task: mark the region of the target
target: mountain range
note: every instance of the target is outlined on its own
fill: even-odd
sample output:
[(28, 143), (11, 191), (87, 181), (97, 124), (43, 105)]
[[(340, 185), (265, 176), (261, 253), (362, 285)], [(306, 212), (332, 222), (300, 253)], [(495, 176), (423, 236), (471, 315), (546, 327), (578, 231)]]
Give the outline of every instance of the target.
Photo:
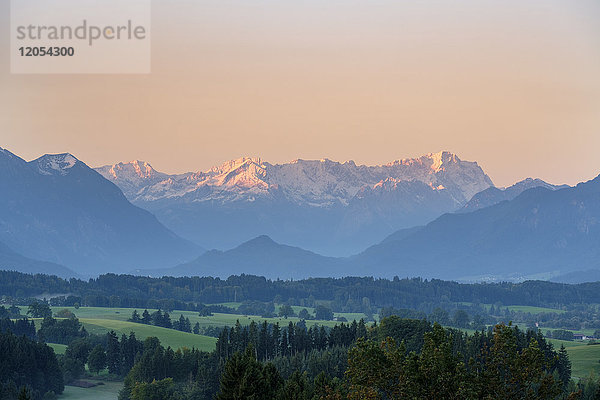
[[(250, 158), (237, 159), (202, 173), (169, 175), (155, 171), (148, 163), (135, 162), (92, 169), (69, 153), (46, 155), (29, 162), (0, 148), (0, 269), (52, 273), (62, 276), (90, 276), (105, 272), (132, 272), (149, 275), (208, 275), (224, 277), (244, 273), (286, 279), (351, 275), (380, 277), (417, 276), (471, 281), (538, 278), (573, 281), (580, 270), (593, 277), (600, 268), (600, 177), (573, 187), (552, 185), (538, 179), (527, 179), (507, 188), (496, 188), (477, 163), (461, 161), (454, 153), (442, 152), (371, 167), (325, 160), (273, 164)], [(342, 237), (353, 255), (338, 257), (323, 255), (301, 244), (320, 243), (323, 248), (334, 248)], [(227, 250), (207, 250), (187, 240), (207, 236)], [(180, 232), (175, 233), (160, 222), (179, 226)], [(369, 243), (379, 243), (361, 248), (347, 243)], [(160, 221), (149, 210), (159, 210)], [(197, 233), (183, 238), (181, 232)]]
[[(326, 257), (294, 247), (279, 244), (264, 236), (249, 241), (231, 250), (208, 252), (193, 261), (168, 269), (146, 273), (157, 275), (211, 275), (225, 277), (235, 274), (250, 273), (274, 278), (293, 279), (328, 276), (420, 277), (469, 281), (486, 281), (560, 278), (567, 281), (575, 278), (568, 273), (585, 269), (600, 270), (600, 176), (594, 180), (571, 187), (560, 188), (543, 185), (524, 190), (512, 200), (503, 200), (493, 205), (470, 212), (447, 213), (425, 225), (397, 231), (381, 242), (352, 257), (338, 258)], [(588, 276), (596, 276), (598, 271), (588, 271)]]
[[(202, 252), (199, 247), (179, 237), (159, 223), (152, 214), (131, 204), (117, 187), (85, 164), (70, 154), (45, 155), (35, 160), (28, 162), (6, 150), (0, 148), (0, 240), (4, 245), (2, 268), (9, 269), (23, 265), (23, 259), (40, 260), (51, 263), (44, 266), (59, 275), (65, 275), (64, 266), (84, 276), (107, 272), (126, 271), (143, 266), (149, 268), (175, 264), (193, 258)], [(38, 269), (42, 269), (42, 265), (29, 263), (33, 270)], [(19, 263), (14, 253), (22, 257)]]
[(460, 209), (477, 193), (493, 186), (492, 181), (475, 162), (464, 161), (451, 152), (441, 152), (374, 166), (357, 165), (352, 161), (341, 163), (328, 160), (297, 160), (283, 164), (271, 164), (258, 158), (240, 158), (202, 172), (169, 175), (155, 170), (149, 163), (138, 161), (105, 166), (95, 170), (117, 185), (132, 203), (153, 213), (166, 226), (181, 236), (209, 248), (226, 249), (261, 235), (267, 235), (278, 242), (291, 244), (327, 255), (349, 255), (378, 242), (396, 230), (426, 223), (445, 213)]
[(540, 179), (527, 178), (509, 187), (505, 188), (490, 187), (474, 195), (464, 207), (459, 212), (469, 212), (494, 205), (503, 201), (512, 200), (526, 190), (538, 187), (542, 187), (551, 190), (563, 189), (569, 187), (568, 185), (554, 185), (547, 183)]
[(542, 186), (535, 187), (524, 191), (513, 199), (471, 212), (445, 214), (427, 225), (394, 240), (387, 240), (368, 249), (354, 258), (353, 263), (367, 270), (374, 270), (384, 277), (396, 274), (404, 276), (414, 275), (414, 271), (420, 271), (420, 276), (473, 281), (506, 279), (517, 280), (528, 278), (547, 279), (557, 275), (584, 269), (596, 269), (600, 267), (600, 176), (593, 180), (579, 185), (555, 190)]

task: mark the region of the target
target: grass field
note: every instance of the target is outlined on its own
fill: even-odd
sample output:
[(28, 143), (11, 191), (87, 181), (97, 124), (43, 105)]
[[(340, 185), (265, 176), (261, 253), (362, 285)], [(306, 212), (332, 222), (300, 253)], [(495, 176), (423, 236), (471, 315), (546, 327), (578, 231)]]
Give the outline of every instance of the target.
[(129, 335), (133, 331), (138, 339), (143, 339), (153, 336), (158, 337), (164, 346), (169, 346), (175, 349), (182, 347), (195, 348), (206, 351), (210, 351), (214, 350), (216, 342), (215, 338), (191, 333), (181, 332), (176, 330), (118, 320), (114, 320), (103, 318), (80, 318), (80, 321), (90, 333), (103, 334), (113, 330), (119, 334)]
[(555, 339), (549, 339), (547, 338), (546, 340), (551, 343), (552, 343), (554, 347), (556, 350), (560, 349), (561, 345), (564, 345), (565, 348), (584, 346), (588, 345), (587, 344), (586, 342), (577, 341), (570, 341)]
[[(181, 315), (190, 319), (193, 326), (197, 321), (200, 326), (218, 326), (216, 327), (233, 326), (238, 319), (242, 325), (248, 325), (252, 320), (260, 324), (265, 320), (271, 323), (279, 322), (280, 325), (286, 325), (290, 322), (297, 322), (300, 320), (296, 317), (291, 317), (287, 319), (282, 317), (264, 318), (257, 316), (234, 314), (228, 314), (216, 313), (212, 316), (206, 317), (200, 317), (196, 311), (185, 311), (175, 310), (170, 313), (171, 319), (176, 319)], [(101, 327), (111, 325), (111, 323), (98, 321), (104, 320), (128, 322), (134, 309), (128, 308), (83, 307), (76, 309), (73, 307), (52, 307), (52, 311), (55, 312), (66, 308), (75, 314), (83, 323), (97, 325)], [(350, 322), (355, 319), (359, 320), (366, 317), (361, 313), (334, 313), (335, 316), (343, 316)], [(340, 322), (334, 321), (308, 320), (307, 326), (317, 325), (333, 326)], [(139, 324), (128, 323), (131, 327), (139, 328)], [(298, 311), (305, 307), (300, 307), (294, 306), (295, 311)], [(138, 309), (138, 312), (141, 316), (143, 309)], [(27, 312), (24, 306), (22, 313)], [(149, 309), (148, 311), (151, 312), (157, 311)], [(310, 312), (313, 309), (307, 307)], [(149, 327), (146, 325), (140, 325), (143, 327)], [(231, 303), (221, 303), (224, 304), (233, 304)], [(126, 334), (130, 332), (122, 332)]]
[[(367, 316), (363, 313), (352, 313), (334, 312), (334, 317), (342, 317), (347, 318), (348, 322), (352, 322), (354, 320), (359, 321), (361, 318), (367, 320)], [(314, 307), (296, 306), (291, 306), (294, 311), (297, 315), (302, 309), (306, 309), (308, 312), (314, 316)], [(236, 303), (231, 302), (229, 303), (218, 303), (218, 305), (222, 305), (236, 309), (243, 303), (238, 302)], [(280, 308), (283, 304), (276, 304), (275, 309), (276, 313), (278, 313)], [(377, 320), (377, 316), (373, 316), (376, 318)]]
[[(126, 308), (88, 307), (81, 307), (77, 309), (73, 307), (50, 307), (54, 313), (61, 310), (66, 309), (74, 313), (79, 318), (86, 318), (97, 319), (102, 318), (106, 319), (127, 321), (134, 309)], [(25, 306), (20, 306), (21, 312), (24, 316), (29, 308)], [(156, 310), (148, 310), (152, 312)]]
[[(157, 336), (163, 345), (174, 348), (185, 347), (193, 347), (207, 351), (213, 351), (216, 342), (215, 338), (201, 335), (197, 335), (159, 327), (134, 323), (128, 321), (134, 309), (126, 308), (82, 307), (76, 309), (72, 307), (52, 307), (52, 311), (56, 312), (66, 308), (75, 314), (90, 333), (103, 334), (113, 330), (119, 334), (128, 334), (133, 331), (140, 340), (150, 336)], [(215, 327), (234, 326), (238, 320), (243, 326), (248, 325), (253, 321), (260, 324), (265, 320), (269, 323), (278, 323), (282, 326), (286, 326), (291, 322), (295, 323), (300, 320), (296, 317), (291, 317), (287, 319), (281, 317), (267, 318), (256, 316), (217, 313), (207, 317), (200, 317), (196, 311), (180, 311), (176, 310), (170, 313), (172, 319), (176, 319), (181, 315), (190, 319), (193, 326), (197, 321), (201, 327)], [(309, 327), (317, 324), (331, 327), (340, 322), (334, 321), (327, 321), (311, 320), (306, 322)], [(349, 320), (364, 318), (364, 314), (358, 313), (336, 313), (335, 316), (343, 316)], [(54, 350), (58, 353), (64, 352), (64, 348), (57, 344)], [(26, 313), (26, 307), (22, 307), (22, 313)], [(40, 322), (39, 318), (36, 322), (39, 328)], [(140, 314), (144, 310), (137, 309)], [(304, 307), (297, 307), (299, 311)], [(148, 310), (152, 312), (157, 310)]]
[[(197, 312), (186, 312), (174, 311), (172, 314), (173, 317), (177, 317), (181, 314), (189, 318), (193, 326), (197, 321), (200, 326), (233, 326), (239, 320), (240, 324), (244, 325), (248, 325), (253, 321), (259, 324), (266, 320), (269, 323), (279, 323), (280, 326), (287, 326), (291, 322), (295, 323), (300, 321), (300, 319), (296, 317), (291, 317), (286, 319), (282, 317), (264, 318), (258, 316), (231, 314), (224, 314), (216, 313), (212, 316), (206, 317), (199, 317)], [(340, 322), (334, 321), (330, 321), (311, 320), (306, 321), (307, 327), (313, 326), (315, 324), (332, 327)]]
[[(118, 393), (123, 386), (123, 382), (100, 382), (104, 384), (90, 388), (83, 388), (71, 386), (65, 386), (64, 393), (57, 398), (63, 400), (84, 400), (88, 399), (99, 400), (116, 400), (118, 397)], [(95, 382), (92, 380), (86, 380), (86, 381)]]
[(596, 376), (600, 375), (600, 345), (575, 345), (577, 346), (567, 347), (565, 346), (572, 364), (572, 377), (583, 378), (589, 376), (591, 372)]
[(543, 307), (525, 306), (513, 305), (515, 306), (507, 306), (507, 308), (511, 311), (527, 313), (533, 314), (548, 313), (556, 313), (560, 314), (566, 312), (566, 311), (558, 309), (548, 308)]
[[(158, 337), (164, 346), (169, 346), (175, 349), (182, 347), (195, 348), (206, 351), (210, 351), (214, 350), (216, 342), (215, 338), (202, 335), (198, 335), (165, 328), (148, 325), (134, 323), (127, 321), (133, 310), (131, 309), (117, 309), (94, 307), (82, 307), (78, 309), (66, 307), (70, 310), (77, 316), (88, 332), (96, 334), (105, 334), (113, 329), (119, 336), (122, 334), (129, 335), (130, 332), (134, 332), (137, 338), (141, 340), (151, 336)], [(63, 354), (67, 346), (55, 344), (51, 344), (57, 354)], [(39, 329), (41, 321), (40, 319), (35, 319), (36, 326)], [(65, 307), (52, 307), (53, 313)]]
[(213, 303), (209, 305), (221, 305), (232, 308), (236, 309), (240, 307), (238, 306), (241, 306), (242, 302), (225, 302), (221, 303)]
[[(549, 313), (562, 313), (566, 312), (565, 310), (557, 309), (542, 307), (529, 306), (519, 305), (512, 305), (508, 306), (504, 306), (500, 307), (503, 309), (507, 308), (511, 311), (528, 313), (532, 314)], [(489, 311), (492, 305), (493, 304), (479, 304), (484, 308)], [(458, 304), (466, 305), (470, 306), (474, 303), (468, 302), (459, 302)]]
[(67, 346), (62, 344), (60, 344), (48, 343), (49, 346), (54, 349), (55, 354), (64, 354), (66, 350)]
[(588, 345), (586, 342), (568, 341), (553, 339), (546, 339), (554, 345), (555, 350), (559, 350), (562, 344), (567, 351), (570, 360), (572, 364), (572, 374), (573, 378), (584, 378), (588, 376), (592, 373), (596, 376), (600, 375), (600, 345)]

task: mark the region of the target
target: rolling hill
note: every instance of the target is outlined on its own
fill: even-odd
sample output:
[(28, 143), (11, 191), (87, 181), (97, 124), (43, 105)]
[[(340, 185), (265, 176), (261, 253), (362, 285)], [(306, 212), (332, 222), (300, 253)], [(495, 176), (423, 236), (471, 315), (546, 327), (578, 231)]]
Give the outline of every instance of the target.
[(231, 275), (252, 274), (274, 279), (299, 279), (318, 276), (340, 276), (344, 274), (345, 259), (322, 256), (300, 248), (279, 244), (267, 236), (260, 236), (228, 251), (211, 250), (205, 253), (193, 261), (179, 265), (173, 268), (154, 270), (136, 271), (136, 273), (153, 276), (209, 276), (226, 278)]

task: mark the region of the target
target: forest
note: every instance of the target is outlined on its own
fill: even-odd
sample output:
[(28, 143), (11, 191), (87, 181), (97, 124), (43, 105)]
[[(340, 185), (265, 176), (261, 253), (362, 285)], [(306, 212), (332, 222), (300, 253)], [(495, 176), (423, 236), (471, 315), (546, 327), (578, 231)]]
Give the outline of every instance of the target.
[(247, 300), (272, 301), (277, 297), (284, 300), (313, 298), (332, 301), (337, 307), (359, 307), (362, 299), (367, 298), (378, 307), (390, 306), (417, 309), (425, 303), (440, 304), (447, 302), (462, 302), (511, 305), (526, 305), (544, 307), (556, 307), (572, 304), (597, 303), (599, 299), (600, 282), (577, 284), (566, 284), (538, 281), (469, 284), (433, 279), (409, 278), (379, 279), (367, 277), (325, 278), (315, 278), (295, 281), (271, 280), (259, 276), (247, 275), (231, 276), (227, 279), (207, 277), (155, 278), (141, 276), (106, 274), (87, 281), (72, 278), (67, 280), (53, 276), (38, 274), (33, 275), (0, 270), (0, 294), (14, 298), (26, 298), (46, 293), (71, 295), (68, 301), (95, 306), (160, 308), (151, 306), (170, 300), (179, 310), (184, 303), (216, 303)]
[[(276, 314), (274, 304), (285, 304), (304, 307), (324, 306), (334, 312), (364, 313), (370, 321), (378, 314), (392, 313), (418, 319), (426, 318), (444, 325), (476, 329), (500, 322), (518, 321), (532, 327), (539, 325), (556, 330), (600, 329), (600, 282), (572, 285), (530, 280), (522, 283), (489, 283), (467, 284), (438, 280), (412, 279), (328, 278), (293, 281), (269, 280), (263, 277), (248, 275), (232, 276), (225, 280), (207, 277), (173, 278), (169, 277), (157, 278), (108, 274), (86, 281), (75, 279), (65, 280), (54, 276), (24, 274), (16, 272), (0, 271), (0, 295), (5, 305), (29, 305), (34, 297), (47, 296), (52, 306), (123, 307), (129, 308), (197, 311), (206, 315), (213, 313), (250, 314), (268, 317)], [(510, 307), (514, 305), (542, 308), (534, 313)], [(236, 310), (218, 303), (241, 302), (240, 308)], [(305, 314), (304, 319), (312, 318)]]
[[(398, 399), (402, 398), (485, 399), (507, 398), (513, 399), (591, 399), (600, 395), (598, 382), (584, 379), (577, 382), (571, 378), (571, 363), (564, 348), (555, 349), (539, 330), (522, 330), (515, 326), (500, 324), (471, 334), (424, 320), (407, 319), (394, 315), (386, 316), (379, 322), (367, 323), (363, 320), (326, 327), (315, 325), (308, 328), (303, 320), (283, 326), (266, 323), (243, 326), (238, 322), (234, 327), (221, 329), (214, 350), (210, 352), (187, 348), (174, 349), (162, 346), (158, 338), (137, 339), (134, 333), (118, 336), (115, 332), (99, 335), (88, 333), (74, 316), (59, 319), (46, 315), (37, 334), (32, 321), (25, 318), (0, 320), (1, 394), (8, 400), (23, 395), (31, 399), (53, 399), (68, 384), (84, 376), (87, 367), (93, 375), (105, 370), (115, 379), (124, 379), (124, 386), (119, 395), (120, 400), (164, 399), (169, 400), (216, 399)], [(43, 342), (49, 339), (68, 344), (64, 354), (57, 355)], [(32, 305), (29, 310), (44, 313), (44, 306)], [(56, 329), (57, 324), (68, 322), (64, 329)]]
[[(431, 398), (454, 399), (600, 399), (597, 377), (571, 377), (572, 363), (564, 347), (555, 348), (553, 339), (573, 340), (573, 328), (599, 329), (596, 284), (567, 285), (538, 282), (487, 284), (462, 284), (437, 280), (407, 279), (382, 280), (369, 278), (313, 279), (301, 281), (272, 281), (256, 276), (233, 276), (225, 280), (209, 278), (152, 278), (110, 274), (86, 281), (0, 271), (0, 331), (4, 352), (0, 353), (2, 399), (28, 398), (33, 400), (58, 398), (65, 385), (102, 375), (108, 379), (125, 383), (119, 394), (120, 400), (163, 399), (169, 400), (238, 399), (411, 399)], [(91, 333), (75, 315), (83, 307), (100, 307), (117, 310), (130, 310), (125, 319), (133, 326), (153, 325), (162, 329), (215, 337), (214, 349), (187, 347), (172, 348), (161, 343), (160, 337), (137, 337), (135, 333)], [(257, 314), (265, 318), (260, 324), (253, 319), (230, 326), (198, 325), (215, 314), (239, 318)], [(6, 357), (23, 362), (34, 374), (22, 373), (23, 364), (13, 365)], [(56, 354), (46, 343), (66, 346), (63, 354)], [(348, 321), (339, 313), (357, 313), (361, 319)], [(525, 322), (526, 329), (515, 326), (511, 321)], [(540, 320), (543, 324), (545, 331), (536, 327)], [(555, 293), (554, 299), (547, 295), (547, 290)]]

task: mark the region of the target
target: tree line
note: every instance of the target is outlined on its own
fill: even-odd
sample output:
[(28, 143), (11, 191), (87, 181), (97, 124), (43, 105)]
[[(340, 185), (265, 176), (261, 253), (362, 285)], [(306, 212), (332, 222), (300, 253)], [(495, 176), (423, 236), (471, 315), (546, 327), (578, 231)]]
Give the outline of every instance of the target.
[[(284, 351), (273, 342), (270, 353), (267, 332), (271, 332), (276, 326), (233, 327), (219, 339), (216, 351), (209, 353), (186, 349), (176, 351), (160, 346), (144, 346), (144, 352), (125, 379), (125, 386), (119, 396), (120, 400), (162, 399), (166, 400), (215, 399), (223, 400), (234, 399), (421, 399), (425, 398), (448, 399), (587, 399), (597, 395), (598, 385), (590, 381), (579, 385), (571, 380), (571, 366), (564, 347), (557, 351), (536, 331), (524, 331), (509, 325), (497, 325), (492, 329), (471, 335), (424, 321), (403, 319), (393, 316), (384, 319), (381, 323), (368, 326), (358, 335), (358, 325), (350, 344), (328, 347), (330, 335), (322, 346), (312, 346), (293, 352), (288, 346)], [(312, 344), (320, 338), (310, 335)], [(292, 324), (294, 334), (297, 327)]]
[(359, 309), (389, 307), (419, 309), (424, 304), (429, 304), (429, 313), (438, 304), (463, 302), (511, 305), (528, 305), (554, 308), (572, 304), (596, 303), (600, 282), (573, 285), (539, 281), (529, 281), (521, 283), (491, 283), (465, 284), (434, 279), (430, 280), (418, 278), (407, 279), (378, 279), (370, 277), (316, 278), (294, 281), (269, 280), (263, 277), (248, 275), (232, 276), (226, 279), (208, 277), (156, 278), (127, 275), (106, 274), (87, 281), (76, 279), (65, 280), (57, 277), (39, 274), (33, 275), (9, 271), (0, 271), (0, 294), (15, 299), (29, 298), (44, 293), (70, 293), (59, 300), (65, 305), (84, 305), (91, 306), (186, 310), (190, 304), (255, 300), (263, 302), (290, 303), (303, 306), (314, 307), (314, 299), (327, 300), (333, 310), (355, 312)]

